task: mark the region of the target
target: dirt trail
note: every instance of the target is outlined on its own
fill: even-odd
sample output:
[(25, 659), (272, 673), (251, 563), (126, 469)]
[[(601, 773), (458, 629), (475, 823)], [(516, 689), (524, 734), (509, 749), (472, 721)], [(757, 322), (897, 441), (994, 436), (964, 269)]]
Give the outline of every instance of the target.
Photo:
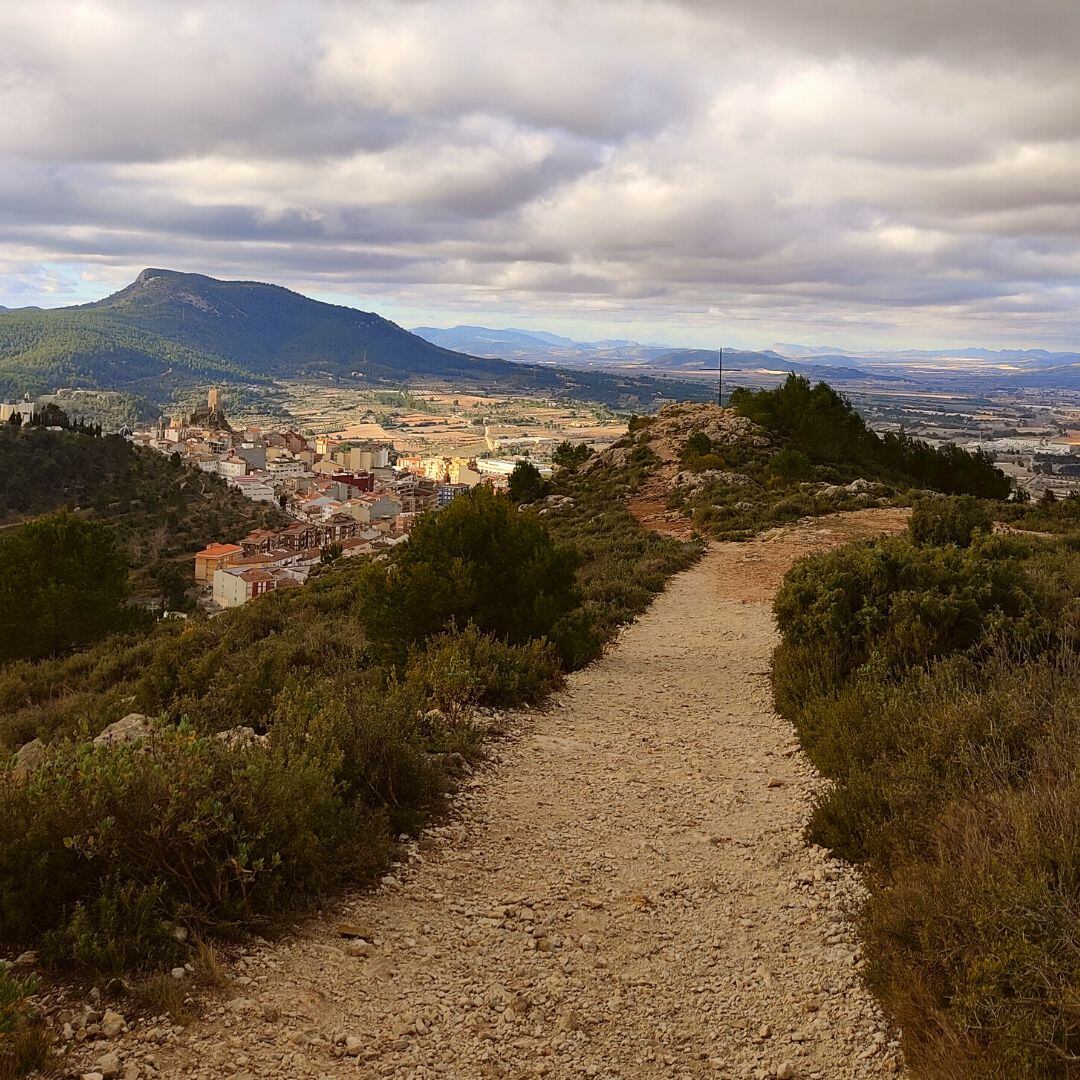
[[(817, 781), (791, 730), (771, 709), (767, 670), (775, 633), (768, 602), (784, 568), (805, 551), (901, 526), (901, 513), (868, 511), (793, 525), (749, 543), (715, 545), (695, 567), (680, 575), (599, 664), (573, 676), (560, 704), (546, 713), (509, 719), (516, 730), (462, 797), (459, 822), (436, 829), (377, 893), (358, 897), (284, 941), (251, 949), (235, 964), (226, 997), (186, 1031), (141, 1023), (114, 1045), (122, 1063), (148, 1064), (164, 1077), (604, 1077), (859, 1078), (899, 1072), (895, 1043), (857, 978), (857, 944), (844, 912), (859, 891), (852, 872), (805, 845), (801, 833)], [(348, 940), (337, 929), (346, 920), (367, 938)]]

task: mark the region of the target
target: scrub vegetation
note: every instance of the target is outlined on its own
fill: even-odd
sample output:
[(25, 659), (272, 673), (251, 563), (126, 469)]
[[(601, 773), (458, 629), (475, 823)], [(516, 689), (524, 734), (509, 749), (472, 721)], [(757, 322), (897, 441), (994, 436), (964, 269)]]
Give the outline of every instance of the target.
[[(182, 960), (190, 949), (173, 931), (184, 926), (188, 942), (270, 931), (348, 884), (370, 883), (384, 869), (397, 836), (413, 832), (438, 809), (463, 768), (483, 753), (484, 728), (473, 710), (542, 704), (569, 671), (595, 658), (619, 627), (643, 609), (668, 576), (694, 559), (696, 548), (656, 537), (639, 527), (616, 498), (641, 478), (638, 462), (617, 473), (561, 480), (572, 501), (557, 513), (520, 512), (510, 500), (481, 488), (417, 523), (408, 543), (384, 558), (341, 562), (320, 570), (305, 588), (274, 593), (211, 618), (159, 622), (135, 634), (120, 629), (94, 644), (0, 667), (0, 745), (7, 748), (0, 774), (0, 942), (15, 948), (36, 946), (46, 964), (105, 979), (128, 971), (150, 975)], [(147, 717), (145, 733), (119, 745), (96, 745), (93, 737), (132, 711)], [(13, 752), (34, 738), (42, 741), (32, 768), (19, 764)]]
[(870, 893), (861, 916), (870, 983), (902, 1028), (906, 1058), (914, 1076), (947, 1080), (1044, 1080), (1073, 1076), (1080, 1038), (1076, 991), (1080, 975), (1080, 666), (1076, 634), (1080, 611), (1080, 547), (1074, 534), (1054, 540), (990, 534), (987, 512), (976, 500), (948, 498), (917, 504), (908, 535), (855, 545), (801, 561), (791, 570), (774, 603), (782, 638), (773, 662), (776, 706), (794, 722), (812, 762), (833, 782), (818, 798), (809, 827), (810, 838), (865, 868)]

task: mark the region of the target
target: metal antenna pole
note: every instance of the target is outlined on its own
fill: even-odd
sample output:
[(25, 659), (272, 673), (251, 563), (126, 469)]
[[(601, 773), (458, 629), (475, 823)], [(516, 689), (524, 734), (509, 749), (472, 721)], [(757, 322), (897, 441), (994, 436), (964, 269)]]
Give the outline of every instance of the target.
[(722, 361), (723, 347), (718, 348), (718, 389), (717, 404), (722, 407)]

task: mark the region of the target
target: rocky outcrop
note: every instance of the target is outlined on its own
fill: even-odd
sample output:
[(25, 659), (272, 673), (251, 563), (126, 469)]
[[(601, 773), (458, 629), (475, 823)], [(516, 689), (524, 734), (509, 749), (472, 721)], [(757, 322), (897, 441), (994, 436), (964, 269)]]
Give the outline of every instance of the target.
[(754, 480), (744, 474), (725, 470), (710, 469), (699, 472), (681, 471), (674, 477), (673, 485), (685, 493), (690, 494), (707, 484), (720, 483), (735, 487), (746, 487), (757, 486)]
[(713, 404), (701, 403), (678, 403), (661, 407), (649, 429), (651, 442), (668, 440), (679, 450), (693, 434), (702, 433), (718, 446), (740, 445), (755, 449), (767, 449), (775, 445), (775, 440), (766, 430), (747, 418)]
[(103, 730), (93, 741), (95, 747), (117, 747), (141, 742), (151, 737), (154, 732), (153, 724), (147, 716), (137, 713), (129, 713)]
[(633, 447), (615, 445), (595, 455), (582, 464), (578, 471), (580, 475), (587, 475), (598, 470), (613, 469), (618, 468), (628, 463)]
[(825, 484), (818, 488), (817, 494), (828, 496), (853, 495), (871, 498), (880, 496), (886, 493), (888, 489), (885, 485), (862, 478), (858, 478), (846, 485), (835, 485)]

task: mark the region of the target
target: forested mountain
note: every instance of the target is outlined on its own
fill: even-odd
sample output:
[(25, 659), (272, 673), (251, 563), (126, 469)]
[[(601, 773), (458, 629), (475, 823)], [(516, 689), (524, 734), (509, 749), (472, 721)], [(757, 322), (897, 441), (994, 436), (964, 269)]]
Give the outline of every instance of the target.
[(211, 381), (267, 382), (273, 379), (335, 377), (371, 384), (406, 382), (418, 378), (468, 382), (643, 405), (660, 396), (700, 396), (700, 389), (657, 380), (561, 370), (470, 356), (433, 345), (376, 314), (316, 301), (278, 286), (242, 281), (222, 281), (200, 275), (148, 268), (127, 288), (92, 304), (49, 310), (25, 309), (0, 313), (0, 396), (44, 392), (63, 386), (129, 389), (160, 398), (180, 386)]

